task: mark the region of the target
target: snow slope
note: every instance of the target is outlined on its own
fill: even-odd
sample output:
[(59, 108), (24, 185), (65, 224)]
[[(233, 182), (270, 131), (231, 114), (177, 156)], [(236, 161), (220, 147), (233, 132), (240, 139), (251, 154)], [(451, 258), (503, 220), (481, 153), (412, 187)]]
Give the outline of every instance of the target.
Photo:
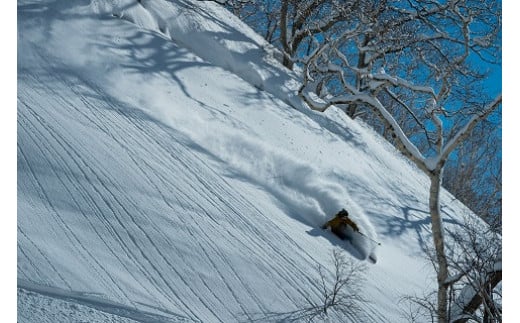
[[(318, 265), (332, 272), (331, 253), (334, 248), (341, 248), (362, 263), (370, 252), (378, 255), (377, 265), (369, 264), (363, 294), (369, 301), (363, 307), (366, 322), (398, 322), (402, 320), (398, 302), (402, 296), (421, 293), (436, 284), (423, 252), (431, 238), (427, 213), (428, 179), (374, 132), (333, 108), (323, 115), (306, 109), (294, 94), (298, 79), (275, 62), (276, 51), (237, 19), (213, 2), (146, 0), (139, 1), (18, 0), (18, 320), (26, 322), (85, 320), (96, 321), (232, 322), (266, 318), (270, 314), (296, 310), (309, 298), (317, 301), (320, 296)], [(360, 236), (350, 245), (318, 227), (342, 207), (350, 211), (364, 233), (383, 244), (379, 247)], [(468, 210), (446, 192), (442, 196), (446, 224), (456, 224)]]

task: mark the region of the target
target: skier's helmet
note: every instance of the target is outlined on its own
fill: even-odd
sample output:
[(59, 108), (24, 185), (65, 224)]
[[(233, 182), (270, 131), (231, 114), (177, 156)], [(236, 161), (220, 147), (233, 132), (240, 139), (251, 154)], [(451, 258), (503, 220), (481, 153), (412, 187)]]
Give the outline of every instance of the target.
[(347, 217), (349, 216), (348, 212), (344, 209), (342, 209), (338, 214), (338, 216), (343, 217)]

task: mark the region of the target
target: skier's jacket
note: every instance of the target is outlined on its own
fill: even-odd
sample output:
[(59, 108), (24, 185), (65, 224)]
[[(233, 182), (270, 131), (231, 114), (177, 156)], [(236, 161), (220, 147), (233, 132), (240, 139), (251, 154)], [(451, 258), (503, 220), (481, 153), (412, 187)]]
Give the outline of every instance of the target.
[(322, 229), (326, 229), (330, 227), (332, 232), (341, 237), (345, 236), (344, 230), (345, 230), (347, 226), (350, 226), (354, 231), (359, 232), (359, 229), (355, 222), (352, 221), (348, 216), (348, 212), (344, 210), (337, 213), (334, 218), (327, 222), (322, 226)]

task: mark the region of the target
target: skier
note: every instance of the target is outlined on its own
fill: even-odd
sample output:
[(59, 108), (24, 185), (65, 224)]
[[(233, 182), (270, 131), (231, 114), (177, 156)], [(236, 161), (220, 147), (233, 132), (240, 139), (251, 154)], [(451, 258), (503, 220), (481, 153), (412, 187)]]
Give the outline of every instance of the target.
[(356, 223), (349, 218), (348, 212), (344, 209), (343, 209), (337, 213), (334, 218), (324, 224), (321, 228), (326, 230), (329, 226), (332, 232), (340, 238), (340, 239), (345, 240), (347, 237), (345, 233), (346, 226), (350, 226), (355, 232), (359, 232), (359, 229)]

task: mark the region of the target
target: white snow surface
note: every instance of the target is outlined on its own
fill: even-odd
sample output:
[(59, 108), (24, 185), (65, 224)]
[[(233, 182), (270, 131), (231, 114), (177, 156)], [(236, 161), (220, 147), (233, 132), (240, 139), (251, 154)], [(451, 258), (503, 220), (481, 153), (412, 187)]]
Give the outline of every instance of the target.
[[(399, 300), (435, 287), (434, 273), (422, 250), (432, 243), (428, 213), (428, 178), (372, 130), (332, 107), (323, 114), (306, 109), (295, 93), (297, 77), (277, 63), (275, 49), (215, 2), (146, 0), (139, 1), (18, 0), (18, 320), (25, 322), (111, 321), (118, 322), (226, 322), (264, 320), (271, 314), (298, 310), (307, 299), (320, 300), (319, 266), (332, 273), (332, 249), (343, 248), (348, 256), (369, 265), (362, 293), (366, 300), (360, 322), (402, 322)], [(347, 209), (364, 234), (381, 243), (381, 247), (359, 235), (349, 243), (318, 227), (342, 208)], [(447, 193), (442, 192), (442, 208), (446, 225), (457, 225), (469, 210)], [(366, 262), (368, 254), (378, 258), (377, 265)]]

